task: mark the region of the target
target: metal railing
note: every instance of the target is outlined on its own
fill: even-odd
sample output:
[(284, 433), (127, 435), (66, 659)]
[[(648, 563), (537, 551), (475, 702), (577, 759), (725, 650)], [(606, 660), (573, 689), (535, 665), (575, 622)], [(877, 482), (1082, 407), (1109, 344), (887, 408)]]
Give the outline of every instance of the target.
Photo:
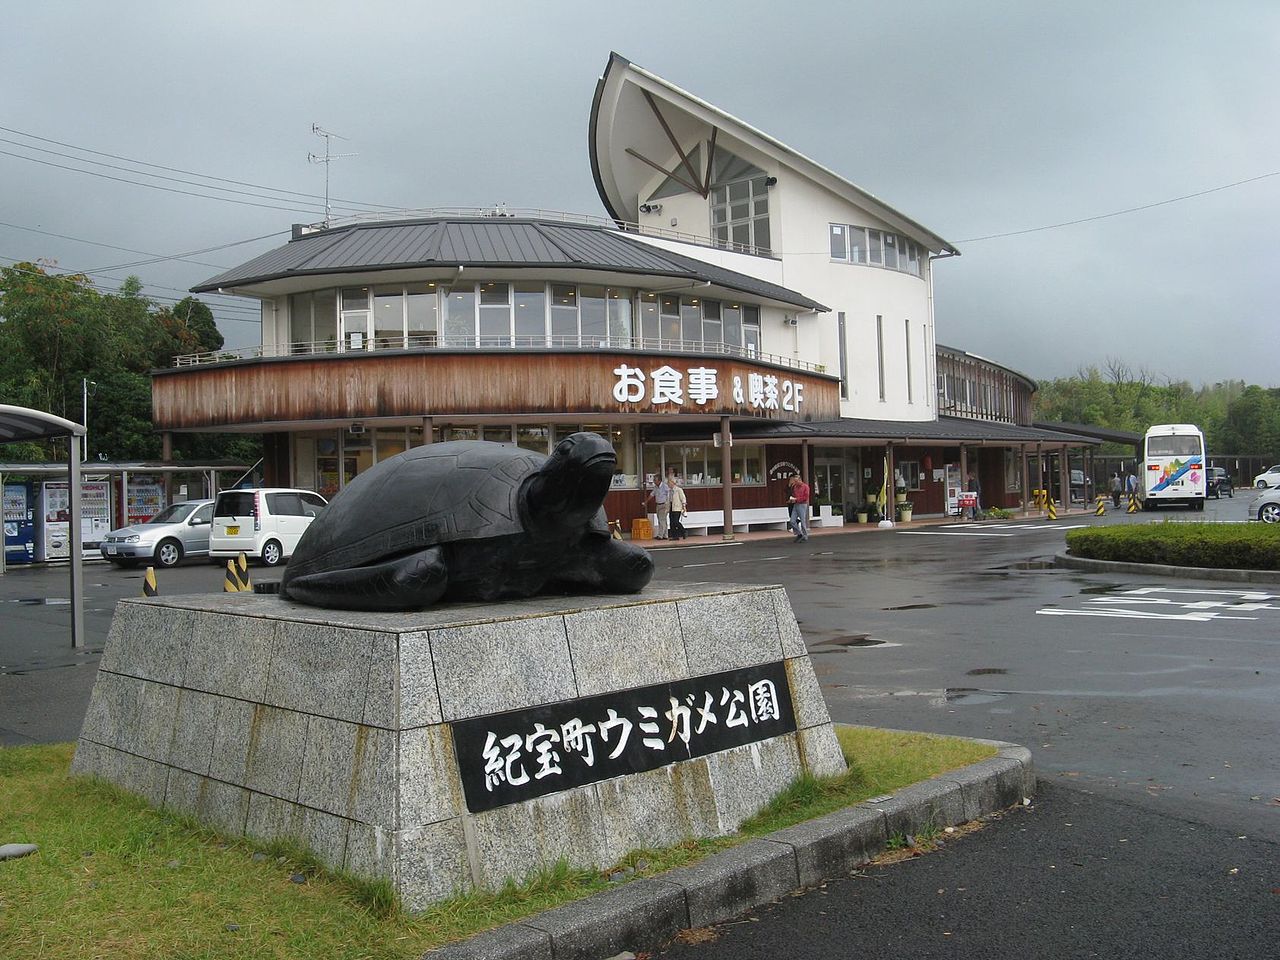
[(176, 367), (206, 365), (246, 360), (320, 354), (367, 354), (394, 350), (429, 351), (485, 350), (598, 352), (616, 350), (661, 354), (680, 353), (732, 357), (775, 366), (820, 373), (827, 371), (825, 365), (790, 357), (762, 352), (750, 347), (713, 342), (661, 338), (615, 337), (600, 335), (516, 336), (496, 335), (443, 336), (419, 333), (393, 338), (383, 337), (361, 338), (359, 347), (336, 340), (257, 345), (176, 356), (172, 364)]

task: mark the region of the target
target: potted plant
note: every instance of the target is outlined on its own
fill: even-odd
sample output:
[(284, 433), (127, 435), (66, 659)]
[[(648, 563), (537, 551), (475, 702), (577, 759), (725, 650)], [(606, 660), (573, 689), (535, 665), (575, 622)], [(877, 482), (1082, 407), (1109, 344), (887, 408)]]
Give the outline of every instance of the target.
[(868, 507), (864, 507), (856, 511), (856, 521), (860, 524), (864, 524), (868, 522), (869, 516)]
[(910, 522), (912, 518), (913, 504), (903, 496), (902, 500), (897, 504), (897, 511), (899, 522)]

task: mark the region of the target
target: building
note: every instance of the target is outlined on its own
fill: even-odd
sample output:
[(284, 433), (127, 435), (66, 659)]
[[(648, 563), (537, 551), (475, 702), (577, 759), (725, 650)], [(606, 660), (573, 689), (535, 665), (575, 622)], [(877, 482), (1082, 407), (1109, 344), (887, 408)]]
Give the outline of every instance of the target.
[(253, 431), (266, 435), (265, 481), (311, 487), (330, 495), (366, 467), (419, 443), (476, 437), (542, 450), (577, 429), (597, 430), (613, 440), (620, 466), (605, 510), (625, 528), (643, 513), (644, 488), (673, 467), (683, 475), (693, 513), (785, 504), (785, 479), (795, 471), (812, 477), (818, 501), (834, 520), (879, 492), (885, 476), (924, 513), (952, 510), (964, 476), (976, 473), (987, 504), (1019, 505), (1046, 448), (1062, 455), (1091, 441), (1030, 426), (1031, 380), (992, 362), (935, 345), (933, 306), (933, 264), (958, 253), (945, 240), (837, 174), (680, 88), (613, 54), (594, 93), (588, 139), (592, 169), (608, 218), (494, 209), (435, 209), (404, 217), (295, 227), (291, 242), (194, 287), (257, 298), (262, 304), (262, 344), (252, 349), (186, 357), (153, 377), (153, 418), (161, 431)]

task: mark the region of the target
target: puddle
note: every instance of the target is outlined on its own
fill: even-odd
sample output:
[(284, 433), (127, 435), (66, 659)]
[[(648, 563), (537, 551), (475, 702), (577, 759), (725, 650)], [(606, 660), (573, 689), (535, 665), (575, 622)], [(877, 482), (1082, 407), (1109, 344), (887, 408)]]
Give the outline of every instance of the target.
[[(828, 647), (845, 649), (853, 647), (866, 647), (882, 645), (887, 642), (881, 639), (874, 638), (867, 634), (852, 634), (819, 641), (815, 644), (815, 648), (820, 647)], [(838, 652), (838, 649), (813, 649), (813, 654), (831, 653)]]
[(930, 603), (918, 603), (914, 604), (908, 604), (883, 608), (884, 611), (898, 611), (909, 610), (928, 609), (935, 608), (937, 605)]
[(972, 688), (946, 688), (944, 697), (945, 702), (949, 704), (976, 705), (994, 703), (1006, 697), (1006, 693), (995, 691), (988, 691)]
[(1037, 559), (1014, 562), (1013, 564), (995, 569), (1006, 570), (1046, 570), (1057, 569), (1053, 560)]
[(1086, 587), (1082, 587), (1079, 592), (1088, 595), (1103, 595), (1112, 593), (1122, 588), (1122, 584), (1106, 584)]
[(66, 598), (21, 598), (9, 601), (24, 605), (70, 605), (70, 600)]
[(1006, 675), (1009, 671), (1004, 668), (976, 668), (967, 671), (966, 675), (972, 676), (985, 675)]

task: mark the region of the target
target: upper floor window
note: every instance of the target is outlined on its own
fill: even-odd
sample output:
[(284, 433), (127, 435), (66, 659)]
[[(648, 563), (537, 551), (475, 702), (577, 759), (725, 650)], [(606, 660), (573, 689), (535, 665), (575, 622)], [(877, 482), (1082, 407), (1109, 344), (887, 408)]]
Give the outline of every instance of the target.
[(928, 253), (918, 244), (900, 235), (875, 229), (854, 225), (831, 223), (829, 227), (829, 249), (831, 259), (837, 261), (873, 265), (911, 274), (918, 277), (922, 276), (922, 265)]
[(767, 178), (762, 175), (714, 186), (711, 191), (711, 222), (713, 239), (740, 249), (755, 249), (767, 251), (771, 248)]

